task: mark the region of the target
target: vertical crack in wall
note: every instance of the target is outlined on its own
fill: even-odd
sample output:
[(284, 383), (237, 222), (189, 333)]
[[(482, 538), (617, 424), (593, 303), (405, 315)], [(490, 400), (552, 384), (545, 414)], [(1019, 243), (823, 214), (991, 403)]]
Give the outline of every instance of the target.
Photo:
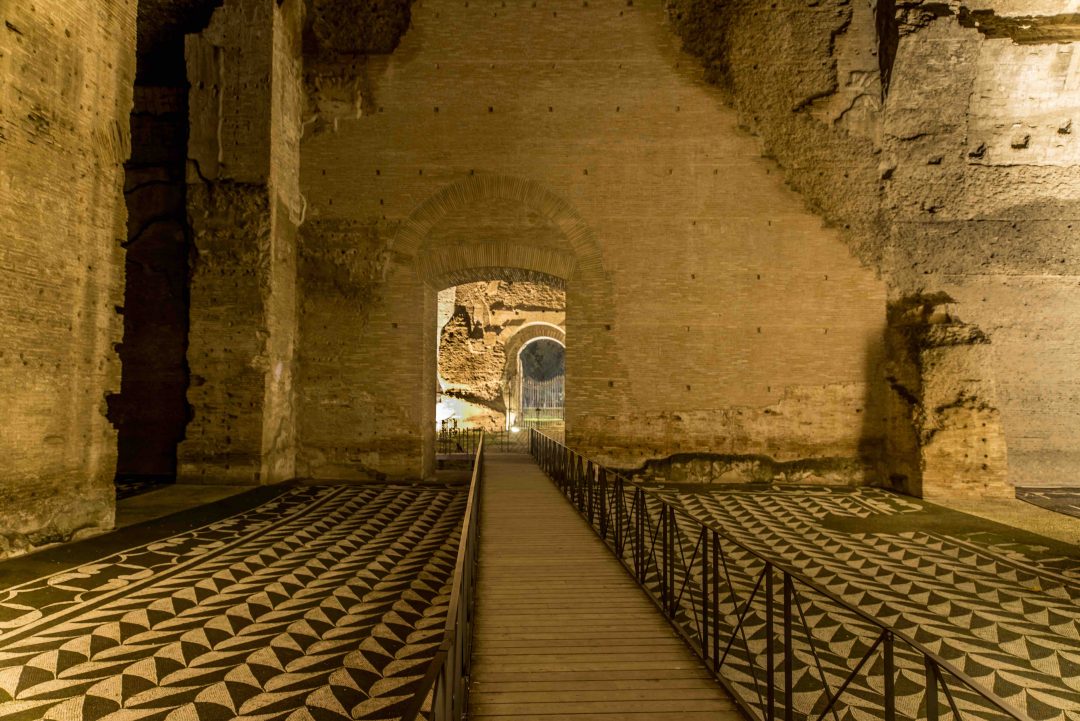
[(896, 16), (896, 0), (877, 0), (875, 19), (878, 37), (878, 59), (883, 100), (887, 97), (899, 43), (899, 29)]

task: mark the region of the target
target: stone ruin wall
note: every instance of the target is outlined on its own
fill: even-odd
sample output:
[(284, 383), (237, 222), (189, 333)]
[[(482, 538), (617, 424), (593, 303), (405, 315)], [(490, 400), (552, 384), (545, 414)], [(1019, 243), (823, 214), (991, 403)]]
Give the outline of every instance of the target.
[[(1080, 357), (1080, 247), (1076, 243), (1080, 202), (1080, 147), (1075, 129), (1080, 112), (1080, 9), (1073, 0), (978, 0), (951, 2), (845, 0), (757, 2), (753, 0), (668, 0), (668, 13), (686, 48), (702, 60), (709, 76), (810, 207), (840, 229), (854, 253), (881, 273), (894, 306), (926, 294), (943, 294), (962, 319), (985, 333), (976, 350), (987, 366), (975, 375), (996, 380), (995, 403), (1008, 445), (1008, 477), (1017, 484), (1058, 485), (1080, 484), (1080, 383), (1076, 378), (1076, 359)], [(936, 401), (947, 405), (964, 400), (964, 378), (954, 377)], [(1003, 474), (1006, 461), (1003, 452), (990, 476)], [(888, 403), (903, 405), (901, 391), (894, 387)], [(953, 448), (959, 459), (967, 453), (965, 439)]]
[(256, 0), (225, 0), (203, 32), (186, 37), (187, 74), (190, 81), (187, 199), (194, 248), (190, 287), (190, 324), (187, 355), (190, 379), (187, 397), (194, 410), (178, 453), (178, 480), (185, 482), (271, 483), (295, 477), (296, 457), (295, 365), (298, 328), (298, 229), (303, 217), (303, 200), (298, 188), (302, 107), (302, 34), (304, 7), (302, 0), (267, 3)]
[(803, 458), (848, 459), (853, 482), (868, 478), (883, 441), (882, 380), (867, 375), (881, 364), (885, 288), (783, 183), (778, 167), (762, 154), (666, 26), (661, 2), (555, 2), (542, 8), (514, 2), (498, 7), (424, 0), (412, 4), (409, 29), (389, 56), (320, 51), (306, 72), (309, 102), (300, 168), (307, 213), (301, 232), (301, 467), (327, 477), (423, 475), (414, 463), (433, 418), (435, 293), (444, 281), (510, 280), (507, 269), (521, 267), (565, 278), (567, 295), (567, 429), (569, 442), (603, 461), (625, 466), (685, 451), (764, 455), (782, 462)]
[[(382, 443), (375, 429), (400, 425), (410, 440), (423, 425), (434, 356), (394, 333), (436, 317), (422, 279), (401, 283), (392, 241), (424, 199), (469, 177), (527, 175), (571, 202), (594, 231), (605, 262), (603, 295), (569, 283), (570, 303), (593, 309), (577, 330), (579, 373), (572, 443), (622, 467), (703, 451), (713, 456), (708, 474), (794, 478), (859, 479), (883, 442), (904, 443), (904, 433), (884, 429), (906, 413), (914, 444), (894, 451), (918, 466), (921, 482), (983, 442), (993, 447), (990, 477), (999, 477), (1009, 447), (1009, 475), (1019, 483), (1073, 483), (1078, 443), (1076, 194), (1077, 6), (1054, 0), (972, 0), (968, 3), (872, 2), (670, 2), (667, 11), (687, 50), (705, 60), (705, 76), (654, 32), (657, 6), (561, 7), (544, 21), (520, 7), (504, 14), (517, 22), (493, 48), (474, 35), (480, 19), (436, 2), (388, 4), (341, 16), (377, 31), (363, 38), (329, 16), (349, 3), (288, 3), (219, 37), (218, 53), (239, 53), (222, 87), (206, 82), (206, 104), (190, 111), (195, 124), (186, 198), (196, 249), (190, 363), (195, 420), (179, 456), (188, 478), (276, 479), (315, 468), (322, 475), (401, 467), (393, 454), (416, 454), (414, 441)], [(134, 73), (135, 3), (40, 2), (6, 7), (0, 45), (5, 82), (0, 120), (0, 210), (6, 234), (2, 313), (12, 342), (0, 358), (8, 395), (2, 501), (19, 511), (3, 538), (0, 554), (17, 553), (110, 526), (116, 438), (106, 418), (120, 388), (116, 351), (124, 321), (122, 239), (139, 241), (153, 206), (178, 218), (176, 194), (164, 186), (126, 222), (122, 196)], [(940, 292), (948, 325), (974, 326), (939, 344), (933, 322), (915, 333), (925, 345), (907, 356), (890, 351), (891, 390), (876, 399), (866, 370), (884, 367), (870, 319), (884, 295), (858, 270), (850, 270), (852, 297), (789, 287), (791, 278), (808, 278), (823, 247), (822, 268), (848, 267), (830, 238), (843, 238), (852, 254), (884, 277), (893, 310)], [(793, 315), (783, 297), (816, 298), (815, 318), (850, 318), (851, 338), (826, 350), (801, 337), (798, 322), (772, 326), (767, 319)], [(379, 354), (387, 380), (417, 386), (416, 398), (386, 399), (360, 371), (363, 345)], [(578, 68), (543, 68), (587, 46), (606, 77), (628, 72), (628, 82), (611, 89)], [(167, 90), (143, 90), (141, 131), (183, 107)], [(504, 66), (499, 53), (520, 37), (547, 38), (524, 66)], [(521, 86), (523, 76), (537, 82), (506, 108), (471, 102)], [(336, 410), (342, 399), (374, 416), (368, 441), (356, 443), (357, 413)], [(743, 187), (713, 186), (703, 175), (722, 158)], [(417, 61), (456, 70), (456, 84), (417, 71)], [(792, 231), (807, 247), (790, 248), (758, 222)], [(774, 166), (719, 104), (730, 102)], [(429, 98), (436, 98), (454, 131), (437, 126)], [(759, 255), (739, 256), (739, 236), (752, 239)], [(449, 138), (445, 153), (425, 141), (434, 130)], [(674, 139), (665, 159), (642, 148)], [(797, 196), (765, 180), (781, 171)], [(360, 159), (372, 177), (345, 181)], [(1002, 435), (952, 432), (998, 425)], [(857, 368), (820, 358), (862, 358)], [(821, 229), (802, 204), (834, 226)], [(960, 374), (978, 381), (973, 388), (952, 381)], [(147, 191), (133, 175), (128, 194)], [(225, 14), (250, 0), (226, 0)], [(891, 339), (912, 333), (894, 324)]]
[(135, 67), (135, 0), (117, 0), (104, 5), (96, 0), (36, 0), (32, 3), (6, 3), (0, 6), (0, 220), (0, 322), (5, 340), (0, 352), (0, 385), (5, 419), (0, 430), (0, 504), (6, 518), (0, 530), (0, 557), (24, 553), (40, 546), (80, 538), (112, 527), (115, 506), (113, 480), (116, 459), (116, 433), (106, 418), (106, 396), (119, 390), (121, 373), (116, 351), (122, 332), (125, 222), (123, 165), (130, 151), (129, 123)]
[(507, 412), (504, 383), (516, 381), (516, 357), (507, 357), (507, 344), (526, 324), (541, 323), (562, 327), (565, 323), (565, 291), (542, 283), (490, 281), (455, 286), (440, 293), (439, 338), (439, 382), (443, 395), (460, 402), (451, 401), (465, 427), (479, 427), (488, 430), (503, 430)]

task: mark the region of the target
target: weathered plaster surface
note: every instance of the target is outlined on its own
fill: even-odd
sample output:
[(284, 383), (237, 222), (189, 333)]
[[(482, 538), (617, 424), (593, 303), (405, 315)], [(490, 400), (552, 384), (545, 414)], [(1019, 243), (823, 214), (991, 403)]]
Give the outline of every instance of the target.
[(700, 57), (743, 121), (781, 165), (787, 180), (816, 211), (839, 229), (854, 253), (880, 271), (894, 298), (941, 291), (955, 300), (964, 318), (988, 334), (989, 374), (996, 379), (998, 409), (1009, 449), (1010, 479), (1017, 483), (1050, 485), (1080, 483), (1080, 384), (1073, 369), (1080, 354), (1080, 246), (1075, 242), (1080, 200), (1077, 166), (1080, 150), (1073, 127), (1080, 112), (1080, 29), (1073, 0), (980, 0), (954, 3), (828, 0), (824, 2), (733, 0), (721, 3), (670, 0), (669, 15), (686, 48)]

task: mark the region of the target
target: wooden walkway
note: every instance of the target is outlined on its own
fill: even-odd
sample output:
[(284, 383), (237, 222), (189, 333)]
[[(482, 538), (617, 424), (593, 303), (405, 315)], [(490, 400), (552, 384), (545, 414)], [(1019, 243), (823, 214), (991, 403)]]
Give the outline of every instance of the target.
[(743, 716), (583, 520), (527, 455), (488, 453), (485, 464), (473, 671), (469, 717), (489, 721), (628, 719), (635, 721), (743, 721)]

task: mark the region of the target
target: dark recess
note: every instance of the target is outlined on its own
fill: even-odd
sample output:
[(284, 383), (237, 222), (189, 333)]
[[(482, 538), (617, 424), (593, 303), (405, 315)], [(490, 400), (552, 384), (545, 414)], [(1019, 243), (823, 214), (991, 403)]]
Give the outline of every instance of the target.
[(120, 393), (108, 398), (108, 417), (118, 431), (117, 482), (127, 491), (152, 489), (152, 483), (176, 480), (177, 448), (191, 414), (185, 397), (190, 378), (186, 360), (189, 307), (189, 260), (193, 249), (187, 215), (186, 159), (189, 129), (184, 36), (204, 29), (221, 0), (141, 0), (138, 11), (135, 101), (131, 116), (132, 154), (126, 165), (125, 195), (128, 211), (128, 236), (126, 240), (125, 285), (123, 342), (118, 348), (122, 371)]
[(881, 78), (882, 100), (888, 95), (892, 71), (899, 44), (899, 29), (896, 17), (896, 11), (895, 0), (878, 0), (876, 10), (876, 22), (879, 48), (878, 57)]

